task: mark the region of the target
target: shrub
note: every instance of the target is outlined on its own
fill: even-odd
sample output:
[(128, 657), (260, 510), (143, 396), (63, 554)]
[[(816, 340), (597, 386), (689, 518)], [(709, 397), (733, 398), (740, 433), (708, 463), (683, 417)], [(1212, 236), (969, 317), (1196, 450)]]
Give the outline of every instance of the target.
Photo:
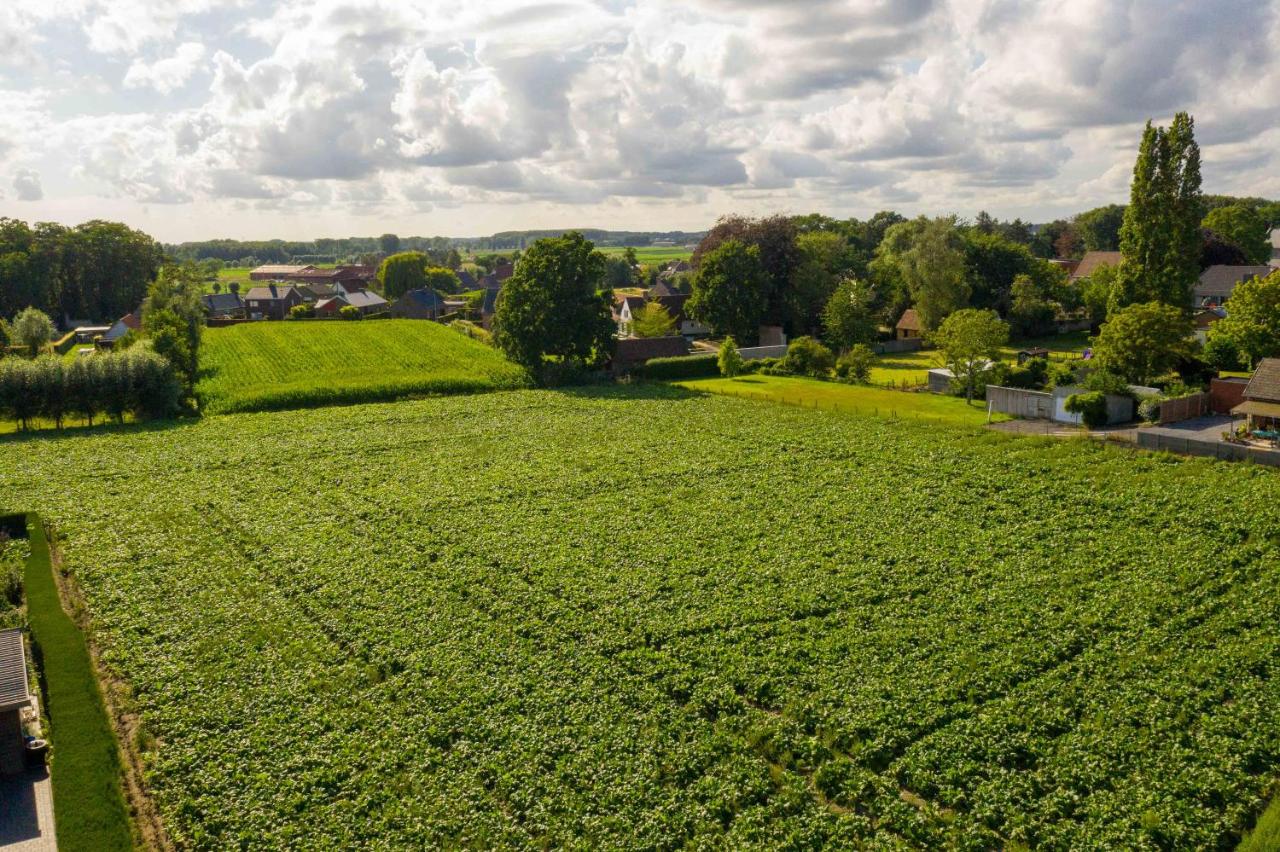
[(315, 317), (315, 309), (313, 305), (304, 303), (291, 307), (288, 319), (307, 319)]
[(1050, 363), (1046, 369), (1045, 387), (1053, 387), (1074, 385), (1078, 381), (1075, 368), (1066, 363)]
[(641, 376), (648, 379), (670, 380), (715, 377), (720, 375), (717, 355), (713, 354), (700, 355), (678, 356), (649, 359), (637, 373)]
[(1106, 394), (1100, 391), (1089, 391), (1089, 392), (1071, 395), (1066, 400), (1065, 407), (1068, 412), (1080, 414), (1085, 425), (1091, 428), (1107, 425), (1107, 405)]
[(838, 378), (855, 383), (866, 383), (869, 379), (872, 367), (875, 361), (875, 354), (868, 345), (858, 343), (836, 361), (835, 373)]
[(1047, 360), (1042, 358), (1031, 358), (1022, 365), (1008, 367), (1001, 379), (1005, 386), (1026, 389), (1039, 389), (1044, 387), (1048, 378), (1049, 368)]
[(1232, 339), (1224, 335), (1215, 335), (1209, 337), (1203, 348), (1201, 356), (1205, 362), (1221, 371), (1236, 371), (1243, 370), (1245, 366), (1240, 353)]
[(1164, 398), (1157, 395), (1148, 395), (1141, 398), (1137, 407), (1137, 412), (1140, 419), (1148, 423), (1156, 423), (1159, 419), (1160, 408)]
[(778, 365), (779, 370), (790, 374), (820, 377), (827, 376), (835, 366), (835, 359), (832, 351), (812, 337), (805, 336), (793, 340), (788, 347), (786, 355)]
[(363, 319), (359, 308), (353, 305), (346, 305), (339, 310), (339, 315), (341, 319), (351, 321)]
[(732, 378), (742, 373), (744, 368), (744, 361), (732, 336), (727, 336), (721, 345), (718, 354), (718, 363), (719, 371), (722, 376)]

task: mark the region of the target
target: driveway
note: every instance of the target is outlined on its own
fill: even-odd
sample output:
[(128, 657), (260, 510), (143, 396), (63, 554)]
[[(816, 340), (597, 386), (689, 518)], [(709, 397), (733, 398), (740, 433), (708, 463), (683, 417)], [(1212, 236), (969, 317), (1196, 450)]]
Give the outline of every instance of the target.
[(5, 852), (56, 852), (50, 777), (46, 768), (40, 767), (15, 776), (0, 776), (0, 851)]
[(1229, 431), (1238, 419), (1226, 414), (1194, 418), (1163, 426), (1147, 427), (1146, 431), (1175, 438), (1197, 440), (1209, 442), (1221, 442), (1223, 431)]

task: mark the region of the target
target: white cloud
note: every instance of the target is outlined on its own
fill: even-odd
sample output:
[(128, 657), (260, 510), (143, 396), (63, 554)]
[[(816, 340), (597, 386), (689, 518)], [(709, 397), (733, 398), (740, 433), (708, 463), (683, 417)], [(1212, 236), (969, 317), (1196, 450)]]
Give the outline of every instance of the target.
[(1280, 115), (1280, 8), (1271, 0), (1043, 0), (627, 0), (103, 0), (52, 0), (0, 6), (0, 55), (25, 58), (0, 69), (0, 92), (12, 93), (0, 118), (0, 152), (11, 169), (38, 166), (47, 179), (42, 203), (97, 193), (106, 202), (189, 204), (215, 218), (185, 217), (215, 230), (224, 211), (323, 211), (330, 221), (451, 211), (438, 230), (479, 232), (548, 220), (584, 223), (639, 215), (633, 226), (694, 227), (732, 210), (809, 209), (864, 216), (889, 203), (923, 210), (1047, 217), (1122, 198), (1141, 122), (1187, 108), (1197, 116), (1209, 191), (1258, 193), (1274, 186)]
[(149, 87), (162, 94), (168, 94), (186, 84), (201, 65), (206, 55), (205, 47), (198, 42), (185, 42), (177, 47), (173, 55), (149, 64), (141, 60), (135, 60), (129, 68), (123, 79), (123, 83), (126, 88)]

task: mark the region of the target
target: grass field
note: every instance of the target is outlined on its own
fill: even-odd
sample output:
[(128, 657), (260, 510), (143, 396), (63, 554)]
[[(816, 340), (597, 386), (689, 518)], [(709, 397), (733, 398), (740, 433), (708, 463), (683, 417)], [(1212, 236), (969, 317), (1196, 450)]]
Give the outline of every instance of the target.
[(45, 533), (35, 517), (28, 517), (29, 555), (24, 574), (27, 615), (32, 639), (39, 652), (43, 691), (43, 710), (50, 722), (49, 736), (53, 747), (50, 769), (58, 849), (96, 852), (133, 849), (133, 839), (122, 790), (118, 748), (81, 631), (64, 610), (56, 587)]
[[(721, 378), (689, 380), (678, 382), (679, 386), (690, 390), (837, 411), (895, 419), (911, 419), (958, 425), (979, 425), (987, 422), (986, 408), (982, 403), (967, 404), (962, 398), (925, 393), (914, 393), (790, 376), (749, 375), (731, 379)], [(992, 414), (992, 421), (1009, 420), (1007, 415)]]
[[(669, 261), (689, 260), (693, 252), (692, 248), (681, 246), (675, 247), (635, 247), (637, 262), (648, 265), (659, 264)], [(600, 247), (600, 251), (607, 255), (622, 255), (626, 252), (626, 247)]]
[(107, 665), (128, 684), (146, 731), (148, 783), (178, 847), (507, 848), (1229, 848), (1256, 819), (1280, 773), (1280, 479), (1260, 468), (1005, 436), (979, 429), (851, 416), (644, 385), (569, 392), (533, 391), (217, 418), (172, 427), (0, 438), (0, 494), (41, 512), (60, 529), (67, 566), (80, 582)]
[(525, 383), (525, 373), (492, 348), (433, 322), (406, 320), (381, 320), (358, 322), (261, 322), (206, 330), (202, 346), (202, 377), (196, 389), (203, 409), (210, 413), (268, 410), (393, 399), (414, 395), (463, 393), (521, 386)]
[[(923, 350), (913, 352), (891, 353), (878, 356), (869, 378), (873, 385), (899, 387), (911, 387), (927, 384), (928, 370), (943, 366), (942, 358), (936, 350)], [(1088, 344), (1088, 333), (1081, 332), (1053, 337), (1018, 341), (1001, 348), (1001, 358), (1010, 363), (1016, 363), (1017, 352), (1026, 348), (1041, 347), (1050, 349), (1050, 361), (1067, 361), (1079, 357), (1081, 352)]]

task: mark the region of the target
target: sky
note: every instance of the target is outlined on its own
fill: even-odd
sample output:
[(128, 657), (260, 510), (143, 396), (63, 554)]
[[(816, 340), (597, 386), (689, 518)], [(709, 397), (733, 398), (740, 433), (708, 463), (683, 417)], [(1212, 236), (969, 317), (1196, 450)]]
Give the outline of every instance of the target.
[(98, 217), (123, 221), (164, 241), (374, 235), (474, 236), (512, 229), (579, 227), (646, 230), (705, 230), (722, 214), (805, 213), (866, 217), (880, 209), (971, 217), (979, 211), (1038, 222), (1124, 199), (1142, 125), (1186, 109), (1196, 118), (1206, 191), (1280, 198), (1280, 0), (397, 0), (6, 0), (0, 14), (0, 215), (70, 224)]

